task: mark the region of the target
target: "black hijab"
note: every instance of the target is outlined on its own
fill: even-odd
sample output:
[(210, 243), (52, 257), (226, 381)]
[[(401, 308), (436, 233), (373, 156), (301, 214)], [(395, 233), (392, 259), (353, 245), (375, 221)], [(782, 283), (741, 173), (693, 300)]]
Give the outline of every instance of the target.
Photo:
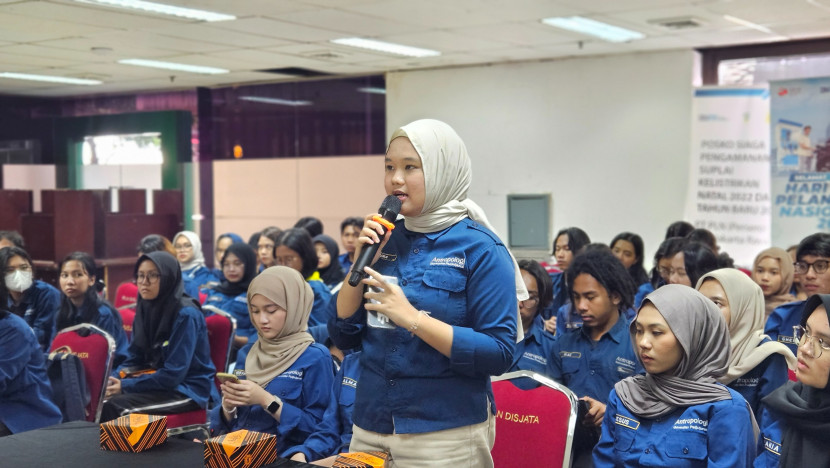
[(312, 240), (313, 243), (321, 243), (324, 245), (330, 256), (330, 263), (328, 267), (320, 269), (318, 271), (324, 283), (330, 287), (339, 284), (345, 277), (339, 259), (339, 249), (335, 240), (329, 236), (323, 234), (315, 236)]
[(244, 274), (240, 281), (233, 283), (228, 281), (223, 274), (223, 279), (219, 286), (215, 288), (216, 291), (230, 297), (235, 297), (241, 294), (246, 294), (250, 283), (256, 275), (257, 254), (249, 244), (245, 243), (235, 243), (230, 245), (225, 252), (221, 261), (223, 266), (227, 258), (228, 254), (235, 254), (244, 265)]
[[(783, 432), (780, 463), (780, 467), (830, 466), (830, 451), (827, 447), (830, 443), (830, 378), (825, 388), (821, 389), (791, 381), (776, 390), (762, 400), (770, 408), (783, 419)], [(830, 294), (816, 294), (807, 300), (802, 311), (801, 326), (805, 326), (808, 318), (819, 306), (824, 305), (830, 320)]]
[(133, 342), (140, 352), (145, 363), (156, 369), (163, 364), (162, 346), (169, 339), (173, 326), (181, 309), (185, 307), (193, 307), (200, 310), (200, 305), (196, 300), (185, 294), (179, 262), (167, 252), (158, 251), (142, 255), (136, 263), (134, 274), (137, 276), (138, 269), (141, 263), (148, 260), (154, 263), (160, 275), (159, 294), (154, 300), (143, 300), (139, 293), (137, 301), (133, 337)]

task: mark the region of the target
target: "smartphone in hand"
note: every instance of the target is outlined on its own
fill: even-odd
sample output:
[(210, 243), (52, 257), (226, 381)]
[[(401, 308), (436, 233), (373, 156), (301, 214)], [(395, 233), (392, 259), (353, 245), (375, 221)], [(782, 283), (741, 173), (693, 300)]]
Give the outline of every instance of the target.
[(216, 374), (216, 378), (222, 383), (228, 382), (228, 381), (236, 383), (240, 380), (238, 376), (230, 373), (218, 372)]

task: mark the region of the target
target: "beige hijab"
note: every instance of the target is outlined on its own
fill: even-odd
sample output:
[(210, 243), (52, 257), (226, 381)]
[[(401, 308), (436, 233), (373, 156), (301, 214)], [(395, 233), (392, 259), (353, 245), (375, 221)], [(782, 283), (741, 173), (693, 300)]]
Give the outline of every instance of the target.
[(260, 333), (257, 341), (252, 347), (246, 359), (246, 375), (248, 379), (264, 387), (272, 380), (291, 366), (314, 341), (307, 331), (307, 323), (311, 310), (314, 296), (311, 288), (296, 270), (283, 266), (274, 266), (262, 271), (251, 283), (247, 292), (247, 299), (252, 323), (256, 323), (250, 311), (251, 298), (258, 293), (286, 310), (286, 319), (283, 327), (275, 339), (266, 339)]
[(771, 340), (761, 344), (768, 336), (763, 334), (764, 320), (764, 296), (759, 286), (743, 272), (730, 268), (724, 268), (707, 273), (700, 278), (696, 286), (698, 290), (707, 279), (717, 280), (725, 291), (729, 305), (731, 318), (728, 326), (732, 351), (730, 356), (728, 371), (717, 380), (724, 384), (728, 384), (750, 371), (772, 354), (777, 353), (784, 356), (790, 369), (794, 369), (797, 362), (795, 357), (786, 345)]
[(753, 276), (759, 264), (764, 258), (772, 258), (777, 259), (780, 266), (780, 272), (782, 280), (779, 289), (773, 292), (769, 297), (765, 297), (765, 318), (768, 317), (775, 308), (783, 304), (795, 301), (796, 299), (790, 292), (794, 278), (794, 268), (791, 256), (785, 250), (778, 247), (771, 247), (759, 253), (755, 259), (753, 265)]

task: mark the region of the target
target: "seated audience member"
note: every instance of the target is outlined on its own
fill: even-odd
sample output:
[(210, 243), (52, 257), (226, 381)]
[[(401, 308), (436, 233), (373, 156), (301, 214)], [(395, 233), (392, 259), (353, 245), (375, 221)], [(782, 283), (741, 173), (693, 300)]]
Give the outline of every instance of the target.
[(673, 237), (677, 237), (684, 238), (688, 235), (695, 229), (693, 225), (687, 222), (683, 221), (676, 221), (668, 226), (664, 239), (665, 240)]
[(256, 249), (258, 256), (258, 272), (275, 265), (274, 250), (277, 240), (283, 231), (279, 228), (274, 226), (270, 226), (261, 231), (256, 244)]
[(644, 259), (644, 244), (642, 239), (639, 235), (628, 232), (623, 232), (614, 237), (610, 245), (613, 254), (621, 261), (628, 272), (636, 288), (635, 296), (634, 309), (638, 308), (642, 299), (646, 295), (654, 290), (647, 273), (643, 265)]
[(311, 216), (307, 216), (301, 218), (295, 223), (294, 228), (301, 228), (306, 230), (312, 238), (324, 233), (323, 232), (323, 225), (320, 219)]
[(718, 264), (717, 257), (713, 251), (705, 245), (699, 242), (691, 242), (685, 241), (682, 246), (682, 249), (671, 258), (671, 269), (669, 273), (668, 282), (671, 284), (679, 284), (690, 287), (694, 286), (702, 275), (711, 271), (718, 269)]
[(23, 237), (16, 231), (0, 230), (0, 249), (13, 246), (20, 248), (25, 250), (25, 243)]
[(210, 289), (202, 290), (206, 296), (204, 305), (214, 306), (230, 314), (236, 321), (236, 335), (234, 339), (234, 348), (238, 349), (256, 337), (256, 330), (249, 317), (246, 296), (249, 285), (256, 275), (256, 254), (247, 243), (237, 243), (231, 245), (227, 248), (221, 261), (223, 276), (221, 283)]
[(545, 375), (547, 371), (548, 356), (555, 336), (545, 330), (540, 311), (550, 303), (552, 299), (551, 294), (552, 282), (546, 270), (536, 260), (520, 260), (518, 264), (522, 278), (529, 294), (529, 298), (519, 302), (519, 312), (524, 335), (524, 339), (518, 344), (514, 353), (514, 363), (508, 372), (519, 370), (529, 370)]
[(344, 273), (347, 276), (354, 262), (355, 251), (359, 234), (363, 226), (363, 219), (359, 217), (347, 217), (340, 225), (341, 239), (345, 252), (339, 256), (339, 260)]
[(137, 248), (138, 254), (140, 256), (153, 252), (160, 251), (167, 252), (175, 258), (176, 256), (176, 252), (171, 241), (162, 235), (154, 234), (150, 234), (141, 239)]
[[(818, 294), (830, 294), (830, 272), (828, 268), (830, 264), (830, 233), (815, 233), (802, 240), (797, 250), (797, 260), (794, 265), (794, 273), (800, 276), (802, 286), (809, 297)], [(793, 353), (797, 353), (797, 343), (794, 336), (794, 326), (799, 325), (805, 301), (796, 301), (783, 304), (773, 310), (766, 322), (764, 332), (772, 339), (786, 344)]]
[(796, 375), (798, 382), (788, 382), (763, 400), (766, 410), (775, 422), (772, 426), (766, 428), (759, 438), (758, 457), (755, 461), (755, 468), (794, 467), (830, 467), (830, 386), (828, 380), (830, 376), (830, 295), (816, 294), (806, 301), (796, 333), (798, 344)]
[(66, 328), (83, 323), (87, 323), (97, 326), (106, 332), (114, 339), (116, 346), (115, 359), (113, 365), (118, 366), (127, 356), (128, 340), (125, 332), (120, 314), (113, 306), (99, 296), (99, 284), (102, 288), (104, 283), (97, 280), (95, 261), (89, 254), (82, 252), (73, 252), (64, 258), (59, 266), (59, 284), (62, 292), (57, 317), (56, 327), (58, 332)]
[[(254, 251), (258, 253), (258, 243), (261, 236), (262, 231), (257, 231), (250, 235), (248, 239), (247, 243)], [(257, 260), (256, 271), (258, 272), (262, 270), (262, 264), (257, 256)]]
[[(571, 329), (581, 327), (583, 322), (579, 311), (573, 307), (570, 300), (560, 307), (556, 314), (556, 335), (561, 335)], [(591, 250), (601, 250), (607, 253), (613, 254), (611, 250), (607, 245), (600, 243), (590, 243), (582, 248), (581, 252), (575, 257)], [(626, 310), (626, 315), (628, 319), (633, 318), (635, 312), (631, 307)], [(567, 274), (564, 279), (567, 280)], [(565, 281), (566, 286), (567, 288), (567, 281)]]
[(128, 349), (129, 357), (113, 373), (109, 378), (101, 421), (107, 421), (131, 413), (172, 414), (206, 408), (213, 385), (214, 366), (211, 360), (206, 323), (197, 301), (185, 294), (179, 266), (175, 258), (165, 252), (153, 252), (140, 256), (136, 264), (135, 276), (139, 291), (132, 341)]
[(345, 275), (339, 262), (339, 250), (336, 241), (325, 234), (321, 234), (312, 239), (318, 258), (318, 262), (317, 269), (320, 274), (322, 280), (332, 291), (340, 285), (344, 279)]
[(195, 232), (189, 231), (181, 231), (174, 238), (173, 245), (182, 271), (185, 293), (191, 297), (198, 300), (200, 289), (209, 283), (218, 281), (216, 275), (206, 266), (201, 241)]
[(214, 250), (214, 275), (221, 281), (222, 277), (222, 271), (221, 262), (224, 255), (225, 251), (230, 245), (238, 243), (246, 243), (238, 234), (232, 233), (224, 233), (217, 237)]
[[(664, 285), (669, 284), (669, 280), (672, 271), (671, 266), (672, 259), (677, 253), (681, 251), (685, 243), (685, 239), (678, 237), (671, 237), (663, 241), (659, 246), (654, 256), (654, 265), (652, 270), (651, 279), (652, 285), (655, 290)], [(642, 296), (641, 301), (646, 296)]]
[(696, 228), (686, 236), (687, 241), (692, 242), (700, 242), (710, 248), (717, 258), (718, 268), (734, 268), (734, 260), (725, 252), (721, 252), (715, 236), (711, 231), (701, 228)]
[(56, 288), (45, 282), (33, 279), (33, 262), (27, 251), (15, 246), (0, 249), (0, 265), (4, 273), (4, 283), (8, 293), (3, 300), (7, 302), (1, 305), (14, 314), (24, 319), (34, 332), (43, 351), (48, 350), (55, 333), (55, 318), (60, 304), (60, 293)]
[(564, 280), (566, 271), (576, 255), (580, 253), (590, 243), (590, 239), (584, 231), (575, 227), (561, 229), (554, 238), (553, 251), (560, 272), (551, 274), (553, 287), (552, 292), (552, 302), (548, 308), (542, 311), (542, 315), (545, 320), (545, 329), (551, 333), (555, 333), (566, 324), (557, 324), (557, 313), (563, 305), (569, 302), (566, 284)]
[[(790, 292), (796, 299), (796, 301), (803, 301), (807, 299), (808, 295), (804, 289), (801, 283), (801, 275), (795, 272), (793, 274), (793, 283), (792, 288)], [(787, 249), (787, 253), (790, 255), (791, 261), (794, 264), (797, 260), (797, 254), (798, 244), (791, 246)]]
[(763, 295), (760, 288), (744, 273), (736, 269), (726, 268), (707, 273), (697, 282), (697, 290), (715, 304), (723, 314), (729, 331), (731, 352), (727, 372), (717, 380), (740, 393), (748, 402), (762, 431), (770, 422), (762, 417), (762, 409), (761, 399), (788, 381), (788, 367), (795, 369), (796, 359), (792, 352), (783, 344), (772, 341), (763, 334)]
[(765, 312), (764, 321), (777, 306), (797, 300), (790, 292), (792, 286), (794, 269), (790, 255), (782, 249), (777, 247), (771, 247), (759, 253), (754, 260), (752, 278), (761, 288), (764, 296), (765, 306)]
[(302, 445), (286, 450), (284, 456), (296, 461), (315, 461), (349, 451), (352, 434), (352, 413), (356, 387), (359, 380), (360, 372), (359, 358), (362, 351), (358, 351), (353, 353), (346, 355), (335, 377), (328, 407), (325, 412), (319, 425)]
[(569, 330), (558, 337), (551, 348), (546, 374), (555, 380), (563, 383), (590, 406), (584, 420), (577, 423), (591, 428), (590, 435), (577, 450), (583, 452), (592, 448), (598, 437), (599, 427), (604, 415), (607, 396), (616, 382), (643, 371), (637, 360), (628, 334), (629, 322), (625, 314), (633, 302), (634, 286), (625, 268), (608, 250), (589, 250), (576, 257), (566, 273), (568, 289), (572, 299), (571, 305), (579, 314), (583, 323), (581, 327)]
[(277, 435), (277, 454), (283, 456), (289, 447), (303, 444), (311, 433), (318, 427), (329, 404), (334, 375), (330, 353), (322, 344), (316, 344), (306, 330), (313, 302), (313, 292), (297, 271), (287, 267), (277, 266), (265, 270), (252, 281), (247, 294), (251, 322), (255, 324), (258, 336), (245, 359), (245, 379), (225, 382), (221, 385), (222, 403), (210, 412), (210, 427), (213, 435), (244, 429)]
[[(29, 326), (24, 320), (0, 307), (0, 437), (62, 423), (62, 412), (52, 401), (52, 393), (45, 366), (45, 357), (40, 344)], [(8, 292), (4, 286), (0, 285), (0, 297), (4, 302)]]
[(602, 436), (593, 453), (595, 467), (630, 467), (645, 466), (678, 467), (745, 467), (751, 464), (755, 454), (756, 427), (748, 404), (739, 393), (717, 382), (728, 370), (730, 353), (729, 335), (723, 315), (711, 301), (690, 287), (678, 285), (667, 285), (656, 290), (646, 298), (630, 328), (630, 338), (646, 374), (630, 377), (616, 383), (609, 396), (602, 427)]
[(275, 249), (276, 261), (278, 265), (287, 266), (299, 271), (306, 280), (314, 293), (314, 302), (308, 322), (309, 331), (318, 343), (323, 343), (328, 336), (326, 325), (329, 318), (335, 316), (334, 305), (331, 299), (331, 294), (328, 288), (322, 280), (317, 270), (318, 258), (310, 236), (305, 229), (297, 228), (285, 230), (279, 238)]

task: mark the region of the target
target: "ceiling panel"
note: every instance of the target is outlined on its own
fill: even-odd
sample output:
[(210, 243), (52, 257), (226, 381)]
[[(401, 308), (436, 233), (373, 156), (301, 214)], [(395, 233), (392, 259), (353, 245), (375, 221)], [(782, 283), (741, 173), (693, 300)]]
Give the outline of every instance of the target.
[(342, 33), (315, 28), (276, 20), (262, 17), (254, 17), (234, 21), (214, 23), (215, 27), (222, 29), (242, 32), (298, 42), (310, 42), (330, 40), (342, 36)]
[(471, 26), (486, 24), (495, 24), (501, 22), (499, 18), (471, 5), (456, 6), (454, 2), (439, 0), (421, 0), (417, 1), (405, 0), (391, 0), (378, 4), (349, 6), (344, 9), (369, 16), (374, 16), (421, 26), (432, 29)]
[(451, 32), (439, 31), (425, 31), (427, 32), (401, 35), (386, 36), (381, 39), (397, 43), (413, 46), (437, 50), (446, 53), (450, 52), (473, 51), (510, 47), (512, 44), (506, 42), (500, 41), (469, 37)]
[(366, 37), (413, 32), (418, 31), (419, 27), (414, 25), (379, 17), (370, 16), (347, 11), (331, 9), (323, 9), (325, 10), (307, 11), (282, 15), (278, 18), (283, 21), (328, 29), (354, 36)]
[(508, 23), (496, 25), (479, 26), (458, 29), (455, 31), (459, 34), (480, 39), (491, 39), (514, 45), (528, 46), (561, 43), (573, 40), (565, 31), (545, 25), (539, 22), (530, 23), (526, 22), (524, 23)]
[(238, 0), (234, 1), (228, 0), (165, 0), (162, 2), (190, 8), (200, 9), (239, 16), (251, 16), (260, 15), (266, 12), (277, 15), (299, 11), (314, 9), (314, 5), (309, 5), (302, 2), (291, 0)]
[(292, 41), (279, 39), (276, 38), (219, 28), (215, 26), (207, 24), (199, 24), (165, 28), (153, 30), (152, 32), (164, 37), (175, 37), (189, 39), (194, 41), (231, 46), (228, 48), (239, 48), (262, 47), (276, 46), (293, 43)]
[(114, 31), (114, 28), (87, 25), (47, 19), (0, 13), (0, 41), (21, 42), (30, 42), (99, 33)]
[(111, 28), (126, 29), (132, 30), (167, 26), (186, 23), (191, 21), (169, 16), (133, 14), (122, 9), (100, 7), (72, 2), (25, 1), (24, 2), (0, 5), (0, 14), (6, 13), (37, 18), (58, 18), (63, 21), (71, 22), (83, 25), (106, 25)]

